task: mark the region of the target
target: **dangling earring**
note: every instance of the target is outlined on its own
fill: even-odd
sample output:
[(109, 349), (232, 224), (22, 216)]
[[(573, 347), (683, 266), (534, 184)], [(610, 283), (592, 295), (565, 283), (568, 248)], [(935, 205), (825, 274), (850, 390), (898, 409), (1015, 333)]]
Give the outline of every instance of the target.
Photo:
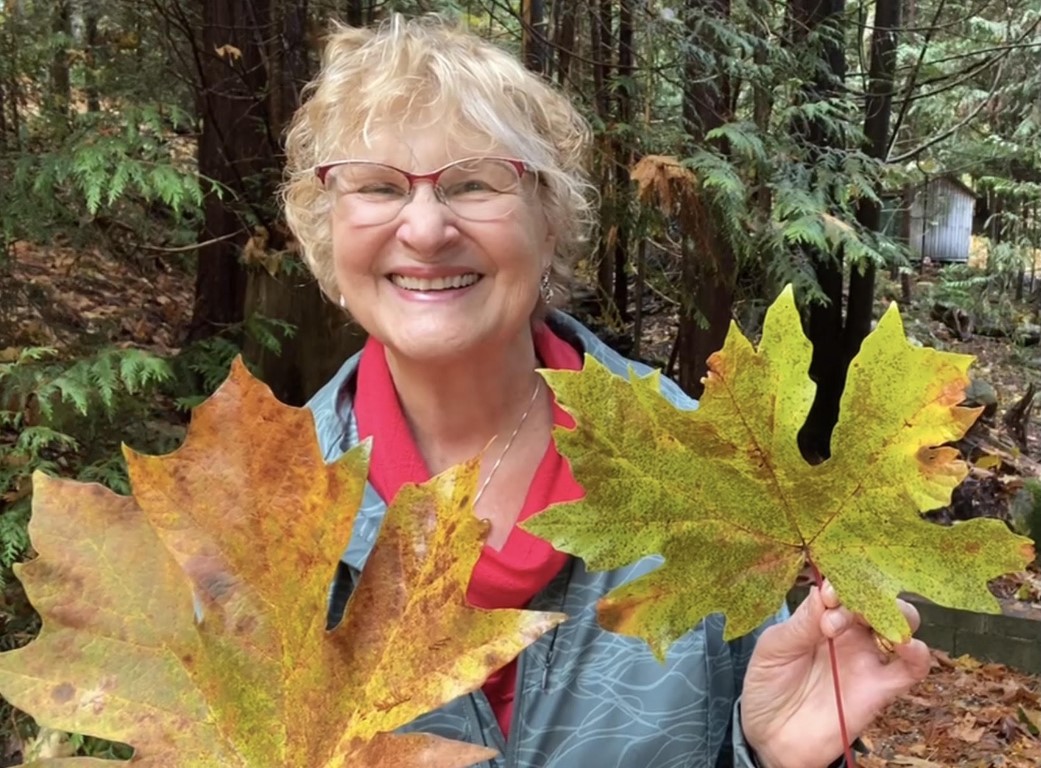
[(542, 299), (546, 304), (550, 303), (554, 296), (554, 290), (550, 278), (550, 271), (548, 268), (542, 275), (540, 283), (540, 291)]
[(346, 301), (343, 295), (341, 294), (339, 298), (339, 305), (342, 309), (346, 309)]

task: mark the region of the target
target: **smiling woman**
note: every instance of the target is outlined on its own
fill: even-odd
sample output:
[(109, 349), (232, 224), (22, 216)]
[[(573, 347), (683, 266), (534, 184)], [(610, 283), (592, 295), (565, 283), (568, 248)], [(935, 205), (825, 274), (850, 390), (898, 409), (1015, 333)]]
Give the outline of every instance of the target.
[[(560, 610), (572, 617), (487, 681), (482, 689), (416, 721), (410, 728), (495, 747), (500, 753), (492, 768), (571, 768), (598, 765), (639, 768), (824, 767), (836, 757), (839, 738), (827, 665), (827, 637), (834, 637), (846, 669), (864, 671), (847, 685), (847, 722), (858, 732), (883, 704), (928, 670), (928, 652), (917, 640), (897, 650), (896, 661), (882, 665), (868, 628), (858, 625), (828, 589), (813, 593), (791, 620), (724, 643), (722, 617), (711, 617), (675, 645), (663, 666), (644, 644), (600, 629), (595, 616), (595, 599), (657, 566), (653, 559), (597, 574), (516, 525), (551, 504), (577, 500), (584, 495), (553, 443), (552, 428), (575, 426), (537, 375), (536, 368), (579, 369), (586, 352), (617, 373), (645, 368), (622, 358), (555, 306), (566, 302), (572, 261), (589, 237), (591, 204), (583, 165), (591, 143), (588, 126), (566, 98), (495, 46), (435, 19), (393, 20), (374, 30), (335, 28), (328, 39), (321, 70), (287, 137), (286, 215), (325, 294), (346, 309), (370, 336), (362, 353), (350, 359), (310, 403), (326, 459), (333, 460), (362, 439), (374, 437), (366, 499), (333, 586), (328, 622), (337, 624), (390, 501), (400, 488), (479, 455), (482, 459), (475, 513), (491, 523), (488, 539), (468, 586), (468, 600), (479, 607)], [(663, 393), (678, 405), (692, 405), (671, 382), (663, 382)]]
[(328, 205), (309, 176), (344, 159), (374, 160), (371, 150), (379, 135), (421, 136), (433, 130), (451, 138), (461, 153), (457, 158), (490, 156), (493, 147), (501, 147), (508, 158), (519, 158), (538, 171), (540, 198), (557, 236), (556, 255), (549, 272), (558, 302), (565, 303), (573, 259), (582, 252), (592, 224), (591, 187), (584, 176), (591, 135), (587, 124), (564, 96), (526, 72), (513, 56), (472, 36), (448, 30), (434, 18), (405, 23), (394, 19), (384, 29), (393, 36), (394, 44), (376, 43), (370, 30), (336, 26), (325, 47), (322, 74), (310, 86), (290, 133), (289, 182), (285, 189), (286, 213), (324, 290), (334, 301), (339, 295), (331, 271)]

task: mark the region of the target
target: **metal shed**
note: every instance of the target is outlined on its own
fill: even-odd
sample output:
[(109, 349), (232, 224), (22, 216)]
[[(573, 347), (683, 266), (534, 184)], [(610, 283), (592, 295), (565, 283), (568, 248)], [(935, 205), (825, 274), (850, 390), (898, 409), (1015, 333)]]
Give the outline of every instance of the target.
[(970, 248), (972, 225), (976, 194), (967, 186), (952, 176), (939, 176), (912, 190), (908, 231), (908, 244), (912, 252), (919, 258), (925, 257), (935, 262), (967, 262)]

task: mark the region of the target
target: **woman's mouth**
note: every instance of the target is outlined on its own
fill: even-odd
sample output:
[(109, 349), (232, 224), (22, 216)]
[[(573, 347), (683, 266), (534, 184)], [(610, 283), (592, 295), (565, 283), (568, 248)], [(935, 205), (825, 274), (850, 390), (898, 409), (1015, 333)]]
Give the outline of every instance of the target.
[(388, 277), (394, 285), (404, 290), (420, 292), (442, 291), (465, 288), (476, 283), (482, 277), (475, 272), (447, 277), (423, 278), (392, 274)]

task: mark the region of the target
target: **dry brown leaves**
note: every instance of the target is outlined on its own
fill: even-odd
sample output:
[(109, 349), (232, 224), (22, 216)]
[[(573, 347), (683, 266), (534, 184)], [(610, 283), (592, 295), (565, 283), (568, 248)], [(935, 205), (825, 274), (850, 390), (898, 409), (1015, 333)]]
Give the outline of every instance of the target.
[(638, 195), (641, 201), (648, 205), (659, 205), (669, 210), (687, 203), (687, 197), (697, 189), (698, 184), (695, 174), (681, 163), (676, 156), (648, 155), (643, 157), (630, 170), (631, 179), (637, 183)]
[(704, 237), (703, 224), (707, 215), (701, 197), (701, 186), (695, 173), (675, 156), (657, 155), (645, 155), (630, 170), (630, 177), (637, 185), (638, 198), (647, 206), (660, 208), (666, 212), (673, 212), (678, 216), (681, 227), (690, 237)]
[(865, 735), (864, 741), (872, 753), (857, 760), (861, 768), (887, 768), (900, 766), (910, 768), (1038, 768), (1041, 764), (1041, 740), (1038, 735), (1041, 724), (1041, 680), (997, 664), (982, 663), (967, 656), (952, 659), (945, 652), (933, 650), (933, 669), (928, 678), (887, 709)]
[(0, 349), (30, 346), (47, 346), (74, 350), (90, 338), (106, 343), (148, 349), (165, 356), (176, 351), (184, 328), (191, 316), (194, 286), (191, 277), (178, 267), (159, 259), (147, 260), (131, 265), (95, 252), (55, 246), (40, 246), (19, 242), (13, 247), (10, 283), (4, 286), (4, 301), (0, 301)]

